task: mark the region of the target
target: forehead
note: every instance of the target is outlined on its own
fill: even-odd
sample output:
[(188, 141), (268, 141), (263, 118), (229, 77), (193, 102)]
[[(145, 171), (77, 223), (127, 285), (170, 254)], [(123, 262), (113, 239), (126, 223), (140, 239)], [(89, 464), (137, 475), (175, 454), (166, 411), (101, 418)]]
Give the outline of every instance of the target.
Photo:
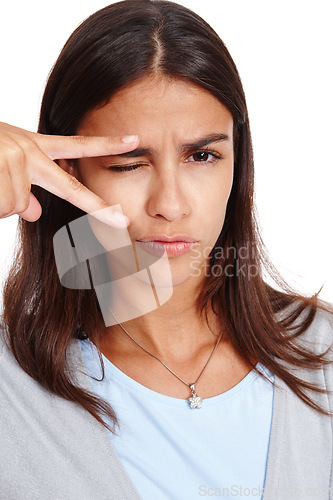
[(186, 128), (186, 133), (198, 135), (198, 126), (203, 132), (218, 128), (222, 132), (232, 135), (233, 118), (228, 109), (212, 94), (207, 90), (188, 81), (164, 76), (147, 76), (124, 87), (114, 94), (106, 105), (94, 110), (87, 115), (80, 129), (80, 133), (94, 129), (95, 134), (101, 133), (105, 134), (105, 127), (114, 129), (121, 133), (128, 133), (129, 127), (135, 133), (139, 133), (142, 129), (156, 132), (156, 126), (161, 130), (180, 130)]

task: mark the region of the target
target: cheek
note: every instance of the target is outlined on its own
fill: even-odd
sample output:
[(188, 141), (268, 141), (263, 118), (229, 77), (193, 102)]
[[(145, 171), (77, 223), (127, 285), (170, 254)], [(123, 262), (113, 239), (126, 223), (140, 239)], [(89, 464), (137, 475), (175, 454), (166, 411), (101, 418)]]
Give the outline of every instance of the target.
[(199, 225), (206, 228), (203, 244), (203, 248), (201, 250), (204, 260), (216, 243), (222, 230), (224, 224), (227, 206), (233, 183), (233, 168), (231, 168), (222, 172), (216, 178), (214, 183), (210, 184), (210, 188), (205, 195), (205, 203), (200, 208), (200, 220)]
[(225, 213), (226, 208), (231, 192), (233, 184), (234, 171), (233, 162), (229, 166), (229, 168), (226, 168), (222, 173), (220, 181), (216, 183), (217, 188), (215, 189), (216, 194), (215, 198), (221, 207), (223, 213)]
[[(220, 224), (218, 230), (218, 235), (222, 229), (224, 223), (227, 207), (231, 192), (233, 184), (233, 169), (232, 172), (225, 179), (225, 181), (218, 200), (220, 209)], [(218, 212), (218, 207), (217, 210)]]
[(206, 223), (210, 221), (215, 221), (218, 225), (224, 218), (233, 183), (233, 168), (231, 164), (229, 168), (224, 168), (216, 172), (216, 175), (213, 175), (209, 178), (203, 179), (200, 188), (198, 196), (198, 204), (199, 210), (203, 216), (206, 216)]

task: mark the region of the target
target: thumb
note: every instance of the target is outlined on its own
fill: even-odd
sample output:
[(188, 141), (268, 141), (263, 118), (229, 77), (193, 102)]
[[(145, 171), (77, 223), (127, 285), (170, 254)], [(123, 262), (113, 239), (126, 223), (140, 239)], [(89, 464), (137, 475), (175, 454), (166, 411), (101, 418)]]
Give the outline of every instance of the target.
[(42, 208), (36, 197), (30, 192), (30, 200), (28, 208), (24, 211), (17, 214), (25, 220), (29, 222), (34, 222), (39, 219), (42, 213)]

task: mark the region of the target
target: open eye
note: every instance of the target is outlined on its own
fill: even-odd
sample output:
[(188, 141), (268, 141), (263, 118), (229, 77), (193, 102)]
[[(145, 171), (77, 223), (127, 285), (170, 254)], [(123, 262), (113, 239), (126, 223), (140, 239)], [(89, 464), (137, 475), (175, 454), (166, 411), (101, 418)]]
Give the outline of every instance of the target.
[(223, 156), (215, 151), (213, 151), (206, 149), (201, 149), (203, 150), (199, 150), (192, 154), (189, 158), (194, 158), (193, 160), (189, 160), (187, 161), (198, 163), (214, 163), (217, 159), (221, 159), (222, 157)]

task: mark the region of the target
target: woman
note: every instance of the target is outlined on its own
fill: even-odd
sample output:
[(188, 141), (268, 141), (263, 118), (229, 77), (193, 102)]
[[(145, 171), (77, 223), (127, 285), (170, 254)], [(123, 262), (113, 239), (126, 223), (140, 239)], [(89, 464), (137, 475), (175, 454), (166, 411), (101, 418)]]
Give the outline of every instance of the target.
[[(285, 284), (270, 264), (259, 235), (253, 205), (253, 160), (246, 102), (237, 70), (224, 44), (210, 26), (190, 10), (169, 1), (127, 0), (110, 5), (92, 15), (71, 35), (52, 70), (43, 97), (38, 134), (1, 125), (1, 159), (3, 166), (2, 215), (20, 214), (21, 245), (4, 290), (3, 338), (1, 359), (1, 498), (113, 498), (182, 499), (203, 496), (286, 498), (332, 498), (332, 403), (333, 373), (331, 352), (333, 325), (331, 307), (315, 297), (303, 297)], [(73, 249), (83, 237), (95, 246), (80, 257)], [(264, 281), (263, 272), (268, 270), (283, 291), (277, 291)], [(87, 221), (86, 213), (96, 212), (78, 238), (76, 222)], [(115, 209), (129, 217), (115, 223)], [(63, 259), (70, 253), (77, 275)]]

